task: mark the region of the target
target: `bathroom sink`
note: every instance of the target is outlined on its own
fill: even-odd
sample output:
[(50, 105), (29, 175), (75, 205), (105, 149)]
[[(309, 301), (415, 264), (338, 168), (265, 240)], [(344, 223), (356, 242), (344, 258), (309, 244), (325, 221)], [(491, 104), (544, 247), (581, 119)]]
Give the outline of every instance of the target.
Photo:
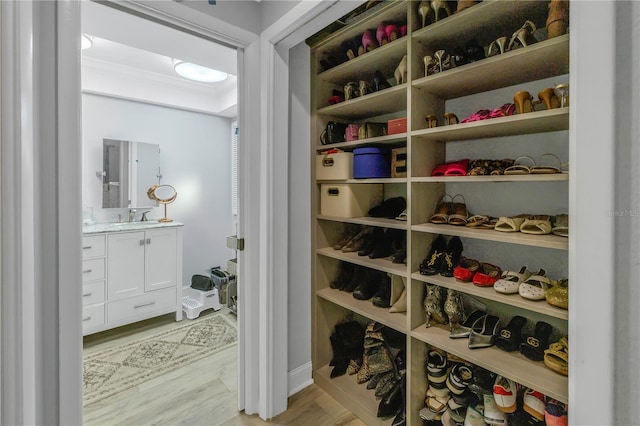
[(143, 227), (147, 225), (151, 225), (159, 223), (157, 222), (159, 221), (155, 221), (149, 220), (151, 221), (143, 221), (129, 222), (115, 223), (111, 223), (107, 226), (112, 229), (121, 229), (136, 228)]

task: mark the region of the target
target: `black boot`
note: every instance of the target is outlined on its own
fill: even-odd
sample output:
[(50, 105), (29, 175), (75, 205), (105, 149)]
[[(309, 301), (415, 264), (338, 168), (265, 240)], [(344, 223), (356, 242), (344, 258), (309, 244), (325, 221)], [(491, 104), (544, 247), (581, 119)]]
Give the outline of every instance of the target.
[(368, 300), (372, 298), (376, 294), (379, 289), (380, 283), (383, 278), (384, 272), (373, 270), (368, 270), (364, 275), (363, 281), (354, 289), (353, 293), (353, 297), (360, 300)]
[(340, 262), (338, 275), (335, 280), (331, 281), (330, 288), (335, 289), (343, 289), (349, 282), (354, 272), (354, 265), (350, 263), (346, 262)]
[(378, 290), (372, 299), (372, 303), (377, 307), (388, 308), (390, 307), (391, 287), (391, 278), (385, 273), (381, 278), (379, 285)]
[(392, 241), (391, 236), (394, 234), (389, 232), (391, 230), (387, 230), (377, 239), (373, 251), (369, 255), (369, 259), (384, 258), (390, 256), (392, 252)]
[(352, 292), (360, 283), (364, 277), (366, 268), (360, 266), (354, 265), (354, 271), (350, 279), (345, 286), (340, 289), (347, 292)]
[(330, 374), (331, 378), (337, 377), (345, 374), (349, 363), (349, 358), (348, 358), (346, 349), (342, 340), (336, 333), (335, 333), (330, 336), (330, 341), (332, 346), (333, 352), (333, 357), (330, 364), (334, 367)]
[(383, 237), (384, 231), (382, 228), (377, 227), (365, 238), (365, 242), (363, 248), (358, 252), (358, 256), (366, 256), (370, 255), (373, 251), (376, 245), (377, 241)]

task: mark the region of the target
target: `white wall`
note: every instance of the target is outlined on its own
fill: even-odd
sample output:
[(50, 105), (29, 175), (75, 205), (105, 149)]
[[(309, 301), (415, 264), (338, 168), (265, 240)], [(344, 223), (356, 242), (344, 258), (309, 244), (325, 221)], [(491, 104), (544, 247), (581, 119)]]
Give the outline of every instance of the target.
[(308, 45), (301, 43), (289, 51), (290, 112), (289, 161), (289, 231), (289, 259), (288, 317), (289, 327), (288, 371), (291, 371), (308, 363), (310, 370), (311, 352), (311, 260), (309, 254), (311, 249), (310, 206), (310, 132), (310, 55)]
[[(102, 170), (102, 138), (119, 139), (159, 144), (162, 183), (174, 185), (178, 193), (176, 201), (167, 206), (167, 216), (184, 224), (184, 260), (183, 285), (189, 285), (192, 274), (205, 274), (208, 267), (226, 264), (226, 260), (233, 257), (233, 252), (226, 248), (225, 237), (234, 233), (231, 210), (231, 119), (187, 111), (89, 94), (82, 94), (83, 127), (82, 182), (83, 206), (93, 207), (96, 222), (114, 222), (119, 212), (126, 221), (128, 209), (101, 209), (101, 180), (96, 177), (96, 171)], [(162, 207), (157, 207), (147, 216), (151, 219), (160, 219), (163, 215)]]

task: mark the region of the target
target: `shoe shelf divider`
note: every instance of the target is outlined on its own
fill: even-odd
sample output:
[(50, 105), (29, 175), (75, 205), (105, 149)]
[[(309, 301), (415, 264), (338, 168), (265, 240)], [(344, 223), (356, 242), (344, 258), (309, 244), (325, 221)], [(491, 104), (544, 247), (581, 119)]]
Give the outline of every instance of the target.
[(563, 309), (550, 305), (544, 300), (536, 301), (523, 298), (518, 294), (504, 294), (496, 292), (492, 287), (480, 287), (475, 285), (471, 282), (462, 282), (455, 279), (438, 275), (423, 275), (418, 272), (411, 273), (411, 279), (423, 282), (437, 285), (455, 290), (459, 292), (485, 299), (489, 299), (504, 304), (528, 310), (564, 320), (568, 320), (568, 310)]
[(348, 223), (363, 225), (395, 229), (407, 230), (408, 228), (407, 222), (394, 219), (382, 218), (365, 217), (351, 218), (333, 217), (329, 216), (317, 215), (316, 218), (320, 220)]
[(475, 229), (463, 226), (458, 226), (442, 224), (423, 223), (418, 225), (412, 225), (410, 230), (421, 232), (436, 234), (440, 234), (491, 241), (523, 245), (535, 247), (542, 247), (560, 250), (568, 250), (568, 238), (563, 237), (550, 234), (544, 235), (525, 234), (518, 232), (507, 232), (497, 231), (490, 229)]
[[(418, 413), (423, 406), (427, 383), (424, 365), (427, 346), (436, 347), (564, 402), (568, 401), (568, 380), (540, 363), (532, 361), (517, 353), (508, 353), (495, 348), (469, 350), (466, 339), (450, 339), (447, 326), (425, 327), (424, 296), (426, 282), (438, 285), (505, 306), (548, 316), (559, 322), (567, 320), (568, 312), (541, 302), (528, 301), (517, 295), (503, 295), (494, 291), (440, 276), (423, 276), (416, 272), (425, 254), (425, 243), (439, 234), (490, 241), (492, 245), (505, 243), (561, 250), (560, 257), (568, 251), (568, 239), (551, 235), (538, 236), (426, 223), (446, 189), (445, 184), (456, 182), (482, 183), (499, 182), (568, 182), (568, 174), (542, 175), (431, 177), (430, 170), (446, 160), (447, 143), (488, 138), (569, 130), (569, 109), (564, 108), (454, 125), (425, 129), (424, 114), (444, 115), (446, 101), (469, 95), (482, 95), (488, 91), (569, 73), (569, 36), (562, 36), (426, 77), (422, 57), (440, 48), (448, 51), (474, 37), (484, 47), (500, 35), (510, 35), (529, 19), (539, 28), (544, 27), (548, 2), (486, 0), (474, 6), (422, 28), (417, 1), (389, 1), (311, 46), (312, 246), (312, 347), (313, 376), (316, 383), (367, 424), (390, 425), (391, 419), (382, 420), (376, 417), (378, 402), (365, 384), (357, 384), (355, 376), (330, 377), (332, 352), (329, 338), (336, 323), (351, 315), (376, 321), (407, 334), (407, 400), (405, 405), (408, 425), (417, 426), (423, 424)], [(319, 187), (327, 181), (315, 181), (315, 155), (328, 149), (337, 148), (347, 151), (364, 146), (407, 146), (407, 178), (386, 180), (349, 180), (340, 182), (350, 184), (382, 183), (394, 193), (406, 187), (408, 222), (377, 218), (337, 218), (320, 215)], [(352, 294), (329, 288), (329, 282), (336, 277), (340, 260), (407, 278), (407, 314), (391, 313), (366, 301), (356, 300)], [(407, 230), (407, 265), (395, 264), (388, 259), (372, 259), (352, 253), (344, 253), (331, 247), (346, 223)], [(342, 42), (376, 27), (381, 21), (406, 22), (409, 28), (406, 36), (330, 69), (318, 72), (320, 59), (339, 54)], [(329, 120), (348, 122), (381, 121), (407, 115), (407, 133), (319, 146), (320, 135)], [(394, 84), (393, 71), (405, 53), (407, 57), (408, 83), (329, 106), (326, 101), (336, 89), (341, 90), (347, 81), (370, 80), (377, 68)], [(474, 185), (474, 190), (493, 190), (491, 186)]]
[(517, 352), (512, 353), (503, 351), (493, 346), (488, 348), (468, 349), (468, 339), (450, 339), (448, 327), (437, 325), (427, 328), (425, 322), (409, 332), (411, 336), (426, 343), (437, 347), (477, 365), (509, 378), (522, 385), (534, 388), (546, 395), (566, 403), (568, 402), (568, 378), (546, 367), (542, 361), (538, 362), (530, 360)]

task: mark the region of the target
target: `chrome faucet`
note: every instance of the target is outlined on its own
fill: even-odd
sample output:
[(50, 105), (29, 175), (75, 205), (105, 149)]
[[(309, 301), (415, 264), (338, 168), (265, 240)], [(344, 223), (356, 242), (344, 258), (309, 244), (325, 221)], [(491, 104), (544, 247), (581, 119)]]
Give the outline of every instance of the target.
[(129, 222), (133, 222), (135, 219), (136, 210), (134, 209), (129, 209)]
[(148, 221), (148, 218), (145, 216), (151, 211), (146, 211), (142, 213), (141, 222)]

